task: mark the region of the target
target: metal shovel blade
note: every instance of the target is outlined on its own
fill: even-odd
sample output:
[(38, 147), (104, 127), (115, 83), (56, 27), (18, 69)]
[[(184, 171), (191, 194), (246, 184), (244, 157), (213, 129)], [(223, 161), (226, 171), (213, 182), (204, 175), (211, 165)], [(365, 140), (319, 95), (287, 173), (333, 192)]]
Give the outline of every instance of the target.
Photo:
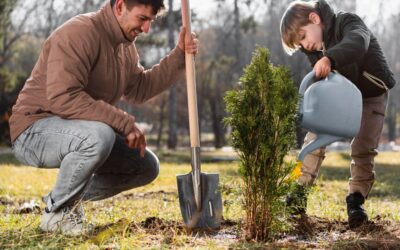
[(188, 174), (177, 176), (177, 181), (179, 198), (180, 208), (185, 224), (188, 228), (211, 229), (217, 229), (220, 227), (222, 218), (222, 200), (219, 188), (219, 174), (213, 174), (201, 173), (201, 206), (200, 210), (196, 205), (196, 202), (193, 185), (192, 172)]

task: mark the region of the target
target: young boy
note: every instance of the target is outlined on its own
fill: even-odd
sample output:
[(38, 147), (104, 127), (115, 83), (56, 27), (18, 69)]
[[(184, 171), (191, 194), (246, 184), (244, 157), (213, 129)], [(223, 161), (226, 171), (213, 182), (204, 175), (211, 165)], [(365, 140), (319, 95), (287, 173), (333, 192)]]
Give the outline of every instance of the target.
[[(363, 109), (361, 126), (358, 134), (351, 142), (351, 177), (349, 183), (349, 192), (346, 198), (349, 228), (357, 228), (369, 219), (362, 206), (370, 191), (375, 178), (374, 165), (374, 159), (377, 154), (377, 149), (384, 122), (385, 111), (388, 97), (388, 90), (395, 85), (393, 74), (389, 68), (381, 48), (376, 38), (357, 15), (351, 13), (341, 12), (335, 13), (325, 0), (318, 1), (296, 1), (292, 2), (282, 17), (280, 29), (283, 45), (286, 51), (290, 55), (299, 50), (306, 54), (310, 61), (318, 78), (326, 77), (332, 70), (336, 70), (354, 83), (362, 93), (363, 99)], [(289, 203), (301, 206), (296, 210), (304, 213), (306, 204), (306, 186), (312, 185), (318, 174), (320, 167), (325, 156), (325, 148), (320, 148), (307, 156), (303, 162), (302, 173), (298, 181), (299, 185), (297, 191), (289, 196)], [(306, 144), (315, 138), (314, 134), (308, 133), (304, 141)]]

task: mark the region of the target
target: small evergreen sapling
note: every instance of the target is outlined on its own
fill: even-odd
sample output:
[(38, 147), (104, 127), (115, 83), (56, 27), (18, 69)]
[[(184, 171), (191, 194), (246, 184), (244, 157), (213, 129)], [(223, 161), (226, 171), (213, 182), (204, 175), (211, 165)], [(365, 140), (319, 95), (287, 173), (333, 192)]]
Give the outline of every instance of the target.
[(245, 229), (245, 235), (247, 239), (254, 239), (258, 241), (264, 241), (271, 240), (287, 226), (285, 215), (285, 203), (284, 198), (297, 177), (293, 169), (295, 164), (291, 162), (285, 162), (284, 158), (295, 145), (295, 135), (298, 95), (297, 89), (291, 77), (290, 73), (286, 68), (273, 66), (269, 60), (270, 55), (268, 49), (258, 46), (253, 55), (252, 61), (245, 69), (240, 81), (238, 88), (227, 92), (225, 99), (228, 115), (224, 122), (232, 128), (231, 140), (240, 157), (240, 166), (239, 171), (244, 183), (244, 208), (246, 212)]

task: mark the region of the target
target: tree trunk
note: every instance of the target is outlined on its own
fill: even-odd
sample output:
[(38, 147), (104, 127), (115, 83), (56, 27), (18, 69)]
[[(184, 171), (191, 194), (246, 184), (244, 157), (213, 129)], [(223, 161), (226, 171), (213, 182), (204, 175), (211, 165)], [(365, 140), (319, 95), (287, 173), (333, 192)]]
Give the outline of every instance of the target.
[(225, 138), (225, 130), (222, 121), (224, 117), (223, 111), (221, 110), (222, 106), (222, 105), (219, 100), (222, 100), (222, 96), (217, 98), (209, 98), (209, 101), (212, 114), (212, 125), (214, 136), (214, 145), (216, 149), (222, 148), (225, 144), (226, 143)]
[[(177, 137), (177, 97), (176, 88), (177, 87), (173, 86), (170, 88), (169, 97), (169, 126), (168, 143), (168, 148), (171, 149), (176, 149), (177, 143), (178, 142)], [(174, 38), (174, 34), (173, 11), (173, 0), (169, 0), (168, 2), (169, 4), (169, 8), (167, 20), (168, 22), (168, 43), (171, 50), (175, 47)]]
[(390, 100), (388, 106), (388, 114), (387, 118), (388, 132), (388, 140), (391, 141), (395, 141), (396, 139), (396, 115), (397, 117), (396, 107), (394, 102)]
[(164, 118), (165, 114), (164, 110), (165, 110), (166, 99), (164, 97), (160, 105), (159, 122), (158, 132), (156, 144), (158, 150), (161, 149), (161, 143), (163, 131), (164, 123)]
[(220, 75), (217, 72), (216, 77), (216, 81), (214, 90), (210, 93), (214, 93), (208, 96), (208, 98), (211, 111), (212, 127), (214, 135), (214, 144), (215, 148), (222, 148), (226, 144), (225, 137), (225, 130), (223, 122), (224, 114), (224, 106), (222, 94), (225, 92), (221, 88), (220, 82), (223, 82), (225, 77)]
[(235, 56), (236, 60), (235, 67), (236, 71), (240, 69), (241, 58), (240, 54), (241, 50), (241, 36), (240, 29), (241, 31), (240, 22), (240, 16), (238, 4), (238, 0), (235, 0), (234, 3), (234, 15), (235, 43)]
[(176, 149), (177, 143), (177, 103), (176, 98), (177, 100), (176, 87), (174, 86), (170, 88), (169, 99), (169, 125), (168, 144), (168, 148), (171, 149)]

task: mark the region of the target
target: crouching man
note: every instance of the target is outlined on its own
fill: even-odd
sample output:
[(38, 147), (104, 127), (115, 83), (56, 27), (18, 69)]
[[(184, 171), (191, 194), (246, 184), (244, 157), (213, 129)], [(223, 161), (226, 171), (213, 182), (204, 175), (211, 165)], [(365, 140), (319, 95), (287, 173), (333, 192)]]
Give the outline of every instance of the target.
[(197, 40), (193, 35), (191, 40), (185, 42), (185, 29), (180, 30), (178, 45), (156, 65), (149, 70), (144, 70), (140, 64), (134, 40), (142, 33), (148, 33), (152, 22), (164, 8), (163, 0), (110, 0), (98, 12), (79, 15), (69, 20), (51, 34), (44, 44), (40, 56), (15, 105), (10, 120), (11, 139), (13, 143), (13, 151), (17, 159), (26, 164), (43, 168), (59, 168), (57, 180), (51, 192), (44, 197), (46, 204), (40, 226), (43, 231), (58, 231), (66, 234), (75, 235), (87, 232), (81, 201), (93, 201), (111, 197), (123, 191), (149, 184), (156, 178), (159, 172), (159, 162), (155, 154), (146, 148), (145, 136), (135, 124), (135, 118), (114, 106), (121, 97), (132, 103), (142, 103), (167, 89), (180, 78), (184, 76), (184, 52), (197, 54)]

